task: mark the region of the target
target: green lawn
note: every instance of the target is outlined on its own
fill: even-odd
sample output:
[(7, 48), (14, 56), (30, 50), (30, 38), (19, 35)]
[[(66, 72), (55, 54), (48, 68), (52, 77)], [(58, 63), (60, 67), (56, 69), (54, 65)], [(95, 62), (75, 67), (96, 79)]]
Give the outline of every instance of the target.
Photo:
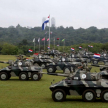
[[(67, 108), (92, 108), (90, 107), (94, 108), (98, 107), (99, 108), (103, 108), (108, 107), (107, 103), (102, 103), (101, 100), (96, 100), (98, 101), (90, 103), (88, 102), (83, 102), (81, 96), (67, 96), (66, 101), (64, 102), (55, 102), (52, 100), (51, 93), (52, 93), (49, 89), (50, 86), (53, 79), (55, 79), (55, 82), (57, 82), (65, 78), (66, 77), (56, 76), (52, 76), (44, 74), (41, 80), (39, 81), (30, 81), (32, 80), (25, 81), (21, 81), (17, 78), (19, 77), (12, 77), (10, 80), (6, 81), (0, 81), (0, 108)], [(1, 55), (0, 57), (0, 61), (3, 60), (5, 61), (13, 59), (12, 60), (16, 59), (15, 58), (14, 56), (7, 56)], [(97, 68), (93, 67), (94, 68), (90, 71), (97, 71), (99, 70), (98, 66)], [(6, 65), (0, 64), (0, 66), (4, 67)], [(44, 72), (47, 70), (43, 70)]]

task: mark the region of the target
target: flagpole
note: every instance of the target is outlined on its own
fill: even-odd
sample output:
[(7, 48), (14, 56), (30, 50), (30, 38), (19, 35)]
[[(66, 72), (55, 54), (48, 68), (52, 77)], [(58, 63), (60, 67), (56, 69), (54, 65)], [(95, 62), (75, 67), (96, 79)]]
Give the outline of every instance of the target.
[(49, 49), (50, 47), (50, 14), (49, 16)]
[(34, 39), (34, 54), (35, 52), (35, 37)]
[[(60, 47), (60, 37), (59, 39), (59, 45)], [(58, 46), (58, 51), (59, 49), (59, 48)]]
[(45, 39), (44, 41), (44, 52), (45, 50)]
[(65, 50), (65, 37), (64, 39), (64, 52)]
[(39, 53), (40, 51), (40, 37), (39, 39)]
[(55, 48), (55, 37), (54, 39), (54, 50)]
[(64, 42), (63, 44), (63, 53), (64, 51)]

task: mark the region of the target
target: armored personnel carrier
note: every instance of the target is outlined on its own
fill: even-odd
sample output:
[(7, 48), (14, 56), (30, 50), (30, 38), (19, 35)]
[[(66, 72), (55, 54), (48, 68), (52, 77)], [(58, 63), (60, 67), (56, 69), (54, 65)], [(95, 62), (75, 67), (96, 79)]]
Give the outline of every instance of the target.
[(39, 56), (35, 56), (33, 59), (33, 65), (37, 64), (44, 69), (45, 69), (47, 65), (53, 62), (51, 58), (49, 56), (41, 55), (37, 55)]
[(55, 62), (53, 62), (48, 65), (47, 66), (47, 72), (50, 73), (55, 73), (56, 70), (63, 70), (64, 73), (68, 73), (75, 72), (75, 70), (77, 67), (81, 65), (81, 63), (79, 62), (72, 62), (63, 57), (60, 58), (56, 60), (52, 60)]
[(49, 89), (52, 91), (52, 99), (57, 102), (61, 102), (65, 100), (67, 95), (82, 95), (82, 99), (86, 102), (92, 102), (96, 100), (96, 98), (102, 98), (100, 99), (104, 102), (108, 102), (108, 72), (106, 71), (102, 71), (98, 73), (92, 73), (85, 71), (78, 70), (74, 73), (70, 74), (51, 73), (47, 73), (51, 75), (64, 76), (68, 78), (64, 79), (63, 80), (51, 85)]
[(33, 66), (33, 62), (32, 64), (33, 61), (26, 60), (21, 58), (20, 56), (15, 62), (11, 61), (11, 60), (7, 62), (1, 61), (0, 62), (1, 63), (5, 63), (10, 65), (2, 69), (0, 69), (0, 80), (9, 80), (12, 75), (17, 76), (20, 78), (18, 79), (25, 81), (23, 80), (28, 80), (30, 78), (35, 81), (37, 81), (41, 79), (42, 75), (42, 68), (38, 66)]

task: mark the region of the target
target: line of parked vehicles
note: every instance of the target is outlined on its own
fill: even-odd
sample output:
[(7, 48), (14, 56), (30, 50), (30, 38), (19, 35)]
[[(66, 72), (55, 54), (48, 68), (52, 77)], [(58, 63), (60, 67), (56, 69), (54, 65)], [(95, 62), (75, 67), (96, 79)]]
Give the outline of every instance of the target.
[[(34, 55), (32, 59), (27, 59), (25, 58), (21, 55), (17, 56), (17, 58), (15, 61), (9, 60), (8, 62), (2, 61), (0, 61), (0, 63), (5, 63), (10, 65), (6, 67), (1, 69), (0, 72), (0, 78), (2, 81), (10, 79), (12, 75), (14, 75), (18, 76), (20, 80), (24, 81), (30, 79), (35, 81), (39, 81), (42, 77), (44, 73), (43, 71), (42, 73), (42, 69), (46, 69), (48, 75), (54, 75), (67, 77), (65, 79), (57, 83), (53, 84), (50, 87), (51, 92), (52, 90), (52, 99), (57, 102), (61, 102), (65, 100), (67, 95), (82, 95), (82, 99), (87, 102), (92, 102), (96, 100), (96, 98), (101, 98), (103, 102), (108, 102), (108, 58), (107, 56), (102, 56), (99, 58), (93, 58), (93, 54), (91, 53), (84, 54), (86, 53), (83, 51), (76, 54), (72, 53), (70, 55), (64, 54), (60, 55), (54, 54), (53, 55), (54, 58), (49, 57), (47, 54), (40, 54), (36, 56)], [(86, 66), (90, 65), (89, 61), (93, 62), (91, 64), (95, 66), (100, 66), (98, 63), (101, 61), (105, 62), (104, 63), (104, 65), (100, 68), (100, 72), (95, 72), (91, 73), (90, 70), (91, 68), (82, 69), (78, 69), (78, 67), (82, 65), (82, 60), (86, 65)], [(54, 73), (58, 70), (62, 70), (64, 72), (62, 73)], [(96, 60), (97, 62), (97, 63), (95, 62)]]

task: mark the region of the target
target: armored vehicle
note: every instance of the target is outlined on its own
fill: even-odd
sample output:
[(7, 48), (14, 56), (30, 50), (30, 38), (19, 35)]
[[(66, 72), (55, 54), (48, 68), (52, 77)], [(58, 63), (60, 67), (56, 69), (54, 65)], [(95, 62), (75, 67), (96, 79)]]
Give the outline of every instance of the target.
[(43, 54), (45, 55), (53, 56), (54, 59), (54, 56), (60, 56), (62, 53), (57, 50), (51, 50), (53, 51), (50, 50), (47, 52)]
[(42, 70), (42, 68), (38, 66), (33, 66), (32, 61), (26, 60), (24, 60), (20, 58), (21, 59), (18, 59), (14, 62), (10, 60), (11, 61), (6, 62), (2, 61), (0, 61), (0, 63), (5, 63), (10, 65), (2, 69), (0, 69), (0, 80), (6, 80), (10, 79), (11, 75), (16, 76), (18, 76), (20, 80), (28, 80), (30, 78), (35, 81), (40, 80), (42, 76), (42, 72), (41, 74)]
[(47, 65), (53, 62), (51, 58), (47, 56), (38, 55), (37, 57), (34, 57), (33, 62), (34, 65), (37, 64), (44, 69), (45, 69)]
[(108, 72), (106, 71), (102, 71), (98, 73), (91, 73), (88, 71), (84, 71), (78, 70), (74, 73), (68, 74), (53, 73), (49, 73), (47, 74), (53, 75), (64, 76), (68, 78), (64, 79), (61, 81), (51, 85), (49, 89), (52, 91), (52, 99), (57, 102), (60, 102), (65, 100), (67, 95), (82, 95), (82, 99), (86, 102), (92, 102), (96, 100), (96, 98), (102, 98), (100, 99), (104, 102), (108, 102)]
[(108, 63), (108, 57), (101, 56), (98, 58), (93, 58), (92, 56), (91, 61), (93, 64), (98, 64), (99, 62), (103, 62), (105, 64), (107, 61)]
[(72, 54), (70, 55), (69, 55), (68, 59), (71, 61), (77, 62), (81, 62), (82, 60), (87, 63), (88, 57), (89, 56), (83, 55), (79, 55), (81, 54), (75, 55), (76, 54)]
[(66, 61), (66, 59), (62, 57), (58, 60), (60, 61), (57, 61), (53, 62), (48, 65), (47, 66), (47, 72), (50, 73), (55, 73), (56, 70), (63, 70), (64, 73), (69, 73), (74, 72), (76, 68), (81, 64), (77, 63), (79, 64), (75, 63), (76, 64), (72, 63), (74, 64), (70, 63), (72, 62)]

